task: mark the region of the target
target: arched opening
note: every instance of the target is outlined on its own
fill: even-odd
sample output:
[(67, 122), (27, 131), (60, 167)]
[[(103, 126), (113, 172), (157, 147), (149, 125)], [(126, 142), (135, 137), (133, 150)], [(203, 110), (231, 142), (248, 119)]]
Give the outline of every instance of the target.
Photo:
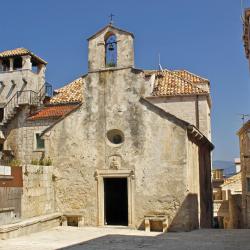
[(14, 59), (13, 66), (13, 70), (17, 70), (22, 69), (22, 57), (17, 57), (15, 58)]
[(106, 67), (116, 67), (117, 65), (117, 43), (116, 36), (112, 33), (108, 33), (105, 40), (105, 63)]

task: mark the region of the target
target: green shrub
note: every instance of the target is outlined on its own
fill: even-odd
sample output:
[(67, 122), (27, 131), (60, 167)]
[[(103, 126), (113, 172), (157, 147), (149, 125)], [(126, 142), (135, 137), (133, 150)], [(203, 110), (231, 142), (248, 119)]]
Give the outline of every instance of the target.
[(46, 160), (45, 158), (44, 165), (49, 166), (51, 166), (52, 165), (52, 161), (50, 157), (49, 156)]
[(32, 159), (31, 162), (32, 165), (39, 165), (39, 161), (36, 159)]
[(42, 165), (46, 165), (44, 163), (44, 159), (42, 157), (39, 161), (39, 165), (44, 166)]
[(32, 165), (37, 165), (46, 166), (50, 166), (52, 165), (52, 161), (50, 157), (46, 158), (40, 158), (39, 160), (37, 159), (32, 159), (31, 162)]
[(21, 163), (21, 161), (16, 159), (12, 159), (10, 162), (10, 166), (13, 167), (20, 167)]

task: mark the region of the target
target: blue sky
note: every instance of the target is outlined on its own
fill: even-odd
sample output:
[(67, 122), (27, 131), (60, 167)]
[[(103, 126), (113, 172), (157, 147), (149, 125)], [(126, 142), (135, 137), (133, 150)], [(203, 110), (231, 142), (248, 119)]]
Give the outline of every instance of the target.
[[(63, 0), (24, 1), (14, 0), (1, 2), (0, 50), (22, 47), (28, 48), (49, 62), (47, 69), (47, 80), (52, 83), (55, 88), (60, 86), (87, 72), (87, 38), (108, 23), (108, 17), (112, 11), (115, 15), (115, 25), (132, 32), (135, 34), (135, 59), (137, 68), (150, 69), (157, 68), (158, 60), (158, 53), (160, 53), (162, 66), (171, 69), (186, 69), (211, 80), (212, 100), (213, 104), (212, 111), (212, 126), (213, 142), (216, 147), (212, 158), (219, 160), (231, 160), (239, 155), (237, 132), (242, 123), (238, 113), (250, 113), (250, 79), (247, 61), (244, 54), (242, 39), (241, 0), (160, 0), (156, 1), (109, 0), (103, 1), (73, 0), (69, 1)], [(243, 7), (250, 6), (250, 1), (243, 0)]]

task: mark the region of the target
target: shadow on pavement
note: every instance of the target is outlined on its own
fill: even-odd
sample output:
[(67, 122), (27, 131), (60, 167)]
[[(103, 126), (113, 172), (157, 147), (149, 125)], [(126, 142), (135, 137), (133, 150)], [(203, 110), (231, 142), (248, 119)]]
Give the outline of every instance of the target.
[(250, 250), (250, 230), (227, 230), (212, 229), (208, 230), (198, 230), (190, 232), (180, 233), (168, 233), (153, 237), (149, 236), (142, 236), (108, 235), (59, 249), (62, 250), (79, 250), (84, 249), (91, 250), (95, 250), (99, 249), (104, 250), (111, 250), (109, 249), (117, 250), (121, 249), (132, 250), (138, 249), (155, 250), (159, 249), (172, 250), (234, 250)]

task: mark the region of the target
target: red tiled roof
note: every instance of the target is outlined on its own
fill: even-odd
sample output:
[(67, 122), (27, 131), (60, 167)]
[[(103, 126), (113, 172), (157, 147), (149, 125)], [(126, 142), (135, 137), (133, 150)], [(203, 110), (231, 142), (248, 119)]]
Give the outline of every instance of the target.
[(177, 74), (179, 76), (186, 80), (191, 82), (195, 84), (198, 83), (209, 83), (209, 80), (197, 75), (186, 70), (174, 70), (173, 72)]
[(67, 114), (79, 106), (76, 104), (70, 104), (68, 105), (59, 105), (49, 106), (45, 107), (33, 115), (28, 118), (28, 120), (35, 120), (53, 118), (59, 118)]
[(50, 99), (49, 103), (52, 104), (72, 103), (81, 103), (83, 100), (83, 87), (84, 81), (82, 77), (81, 77), (77, 79), (68, 84), (61, 88), (56, 90), (55, 91), (56, 94)]
[(0, 52), (0, 58), (4, 58), (16, 56), (20, 56), (29, 55), (36, 59), (40, 62), (46, 64), (47, 64), (47, 62), (27, 49), (23, 48), (15, 48), (17, 49), (8, 50)]
[(173, 71), (167, 70), (163, 70), (161, 71), (145, 71), (145, 75), (150, 75), (155, 74), (155, 78), (154, 87), (153, 91), (152, 96), (170, 96), (187, 95), (191, 95), (208, 94), (208, 91), (204, 90), (200, 88), (194, 83), (190, 81), (179, 75)]

